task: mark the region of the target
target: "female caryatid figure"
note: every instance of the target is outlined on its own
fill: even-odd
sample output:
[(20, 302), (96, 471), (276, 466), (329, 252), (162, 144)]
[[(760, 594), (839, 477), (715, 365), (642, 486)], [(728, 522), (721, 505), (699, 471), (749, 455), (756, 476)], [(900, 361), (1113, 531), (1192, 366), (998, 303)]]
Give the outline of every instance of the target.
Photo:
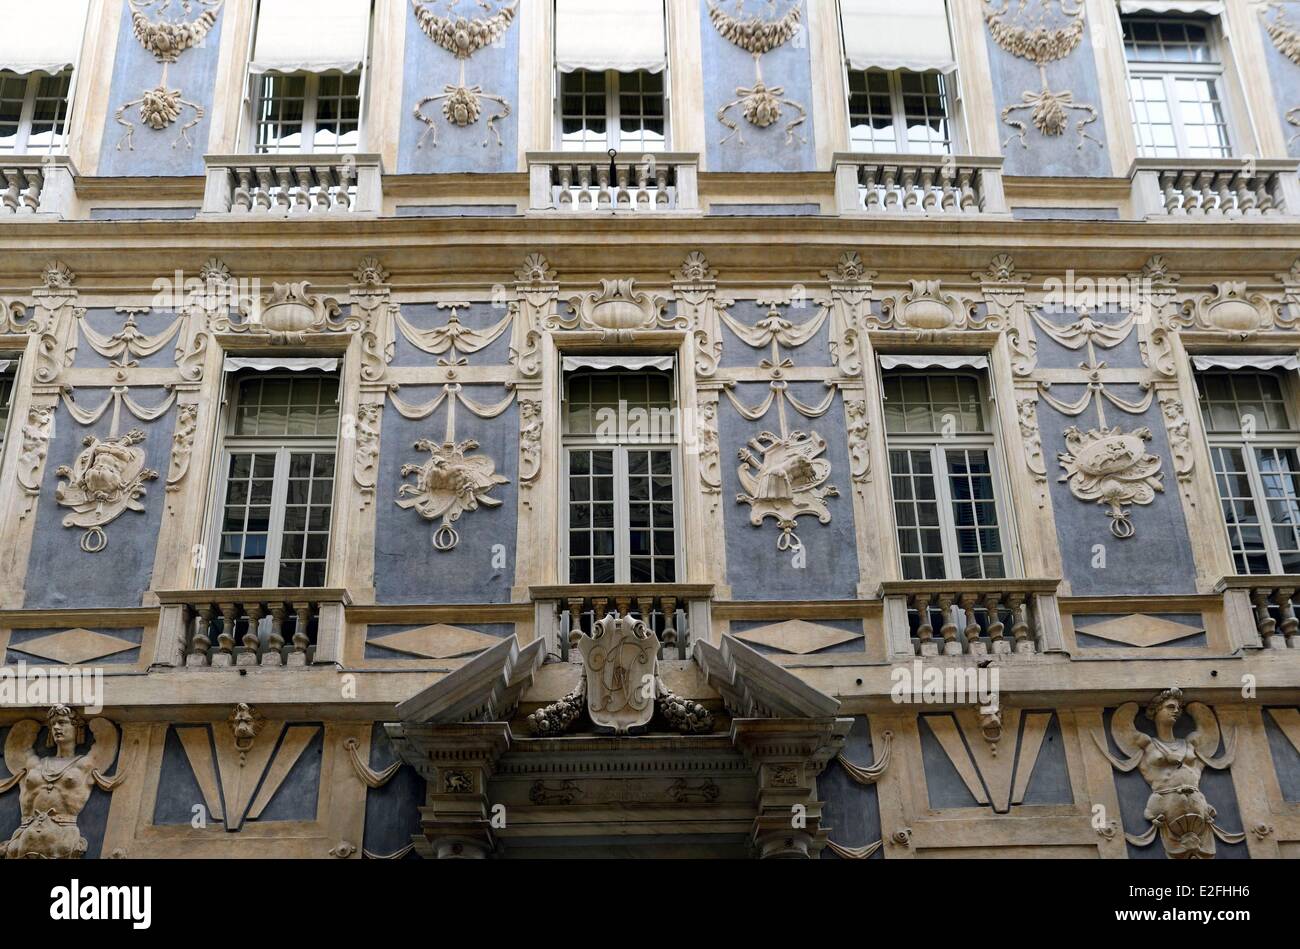
[[(1136, 730), (1137, 703), (1128, 703), (1118, 708), (1112, 720), (1112, 736), (1126, 758), (1116, 759), (1098, 738), (1098, 743), (1116, 769), (1127, 772), (1137, 768), (1152, 789), (1143, 814), (1153, 825), (1142, 835), (1125, 835), (1134, 846), (1148, 846), (1159, 832), (1168, 857), (1175, 859), (1212, 859), (1215, 854), (1215, 836), (1227, 843), (1241, 842), (1245, 833), (1229, 833), (1215, 825), (1216, 811), (1198, 787), (1205, 765), (1220, 771), (1231, 766), (1235, 751), (1235, 733), (1230, 733), (1222, 757), (1212, 758), (1220, 743), (1220, 729), (1214, 713), (1202, 703), (1184, 704), (1181, 689), (1173, 688), (1160, 693), (1148, 704), (1145, 712), (1156, 728), (1154, 737)], [(1174, 727), (1185, 712), (1192, 717), (1196, 728), (1185, 738), (1175, 738)]]
[(119, 742), (115, 727), (104, 718), (95, 718), (88, 724), (94, 740), (88, 753), (78, 755), (76, 748), (83, 738), (85, 725), (68, 706), (56, 705), (47, 713), (48, 743), (56, 749), (52, 756), (39, 756), (34, 747), (39, 725), (35, 720), (23, 720), (12, 728), (5, 742), (4, 757), (12, 777), (0, 786), (0, 793), (19, 785), (21, 822), (2, 851), (5, 858), (82, 858), (88, 843), (80, 832), (76, 821), (89, 799), (93, 785), (110, 792), (122, 781), (122, 772), (110, 779), (103, 774), (116, 757)]

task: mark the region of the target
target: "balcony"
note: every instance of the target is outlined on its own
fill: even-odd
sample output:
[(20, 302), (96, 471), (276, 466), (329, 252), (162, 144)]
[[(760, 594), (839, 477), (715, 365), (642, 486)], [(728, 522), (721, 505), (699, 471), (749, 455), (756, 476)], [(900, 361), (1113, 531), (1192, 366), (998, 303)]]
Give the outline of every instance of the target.
[(66, 156), (32, 156), (0, 156), (0, 218), (9, 221), (39, 221), (62, 220), (71, 218), (75, 201), (75, 187), (76, 169)]
[(865, 153), (836, 153), (831, 161), (835, 176), (836, 204), (840, 214), (944, 216), (1009, 215), (1003, 187), (1001, 157), (943, 156)]
[[(1276, 576), (1232, 576), (1221, 579), (1215, 590), (1225, 596), (1225, 614), (1236, 645), (1275, 650), (1300, 649), (1300, 620), (1297, 616), (1296, 594), (1300, 589), (1300, 576), (1280, 575)], [(1258, 639), (1247, 635), (1243, 640), (1242, 631), (1253, 627)]]
[(344, 589), (224, 589), (162, 592), (157, 595), (162, 605), (155, 665), (195, 668), (268, 667), (295, 668), (338, 660), (344, 622), (344, 608), (352, 602)]
[(383, 209), (382, 160), (378, 154), (350, 154), (310, 154), (205, 156), (206, 180), (201, 218), (219, 217), (229, 219), (301, 218), (315, 216), (377, 217)]
[(562, 213), (619, 213), (638, 214), (698, 211), (698, 155), (694, 153), (651, 153), (610, 156), (603, 152), (534, 152), (527, 155), (530, 181), (530, 210), (537, 212)]
[(1134, 213), (1139, 219), (1158, 220), (1172, 217), (1180, 220), (1275, 219), (1300, 213), (1300, 160), (1221, 159), (1137, 159), (1130, 173)]
[(661, 644), (659, 659), (684, 659), (691, 658), (691, 644), (697, 638), (709, 639), (709, 604), (713, 591), (712, 584), (583, 584), (530, 587), (530, 594), (535, 606), (535, 622), (538, 638), (547, 639), (547, 653), (568, 662), (572, 639), (580, 632), (590, 635), (593, 623), (611, 613), (639, 618), (654, 630)]
[(880, 594), (884, 602), (884, 623), (890, 658), (947, 656), (1028, 655), (1064, 651), (1057, 595), (1058, 579), (993, 579), (977, 580), (892, 581), (881, 584)]

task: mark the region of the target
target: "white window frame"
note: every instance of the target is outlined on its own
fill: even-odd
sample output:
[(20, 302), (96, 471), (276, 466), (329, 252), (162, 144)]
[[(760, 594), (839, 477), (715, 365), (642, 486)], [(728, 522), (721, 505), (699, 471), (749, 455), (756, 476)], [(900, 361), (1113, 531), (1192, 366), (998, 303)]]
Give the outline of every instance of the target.
[[(75, 72), (69, 69), (56, 73), (34, 72), (23, 74), (8, 73), (5, 78), (26, 79), (26, 90), (20, 115), (15, 146), (12, 150), (0, 150), (0, 156), (53, 155), (66, 155), (72, 114), (72, 101), (74, 89), (73, 79)], [(38, 88), (43, 78), (61, 77), (68, 76), (68, 90), (64, 100), (64, 111), (62, 132), (47, 150), (30, 151), (29, 146)]]
[[(602, 71), (605, 78), (605, 115), (606, 127), (604, 152), (610, 149), (621, 151), (628, 147), (622, 143), (620, 100), (620, 88), (622, 77), (634, 74), (611, 69)], [(553, 121), (556, 150), (582, 153), (597, 146), (590, 144), (577, 145), (564, 142), (563, 117), (564, 77), (575, 73), (562, 73), (557, 70)], [(646, 73), (650, 75), (663, 75), (664, 139), (662, 144), (649, 147), (637, 146), (636, 151), (659, 154), (671, 150), (671, 125), (668, 72), (666, 68), (661, 74)], [(574, 72), (595, 73), (594, 69)]]
[(987, 433), (957, 433), (947, 437), (939, 433), (889, 433), (882, 419), (882, 430), (885, 436), (885, 468), (890, 481), (890, 523), (895, 543), (900, 577), (903, 571), (903, 553), (899, 544), (896, 502), (893, 490), (892, 451), (929, 451), (935, 486), (943, 551), (945, 581), (961, 582), (963, 578), (960, 565), (950, 481), (945, 453), (949, 450), (981, 450), (987, 452), (1002, 551), (1004, 577), (989, 580), (1021, 578), (1023, 571), (1013, 505), (996, 423), (999, 416), (987, 371), (947, 371), (939, 373), (920, 372), (903, 369), (883, 370), (878, 367), (879, 391), (882, 408), (885, 403), (884, 382), (887, 375), (963, 375), (976, 380), (979, 387), (981, 409)]
[[(614, 459), (614, 541), (615, 579), (610, 584), (630, 584), (630, 505), (627, 456), (629, 451), (667, 450), (670, 456), (673, 491), (674, 583), (684, 583), (685, 555), (682, 513), (684, 502), (681, 472), (681, 442), (678, 424), (677, 374), (675, 369), (669, 386), (675, 400), (670, 410), (674, 419), (674, 434), (671, 438), (659, 437), (639, 437), (636, 441), (613, 443), (602, 441), (598, 435), (571, 435), (561, 430), (561, 467), (562, 489), (560, 544), (560, 560), (565, 583), (571, 583), (569, 552), (570, 518), (570, 455), (573, 450), (612, 451)], [(560, 379), (561, 426), (567, 409), (567, 382), (571, 373), (565, 371)], [(644, 585), (648, 586), (668, 582), (656, 580)]]
[(902, 75), (905, 70), (880, 70), (888, 78), (892, 120), (896, 148), (892, 150), (877, 149), (858, 142), (853, 135), (854, 124), (852, 103), (851, 73), (856, 72), (867, 74), (874, 70), (853, 70), (845, 63), (844, 70), (845, 104), (848, 121), (849, 146), (853, 152), (864, 154), (909, 154), (938, 157), (949, 156), (957, 153), (958, 143), (957, 123), (954, 117), (952, 88), (955, 84), (949, 76), (932, 70), (917, 75), (934, 74), (939, 78), (946, 115), (945, 119), (948, 129), (948, 140), (946, 150), (941, 152), (925, 151), (913, 151), (908, 136), (908, 126), (903, 104)]
[[(1240, 450), (1262, 536), (1270, 574), (1284, 575), (1281, 559), (1256, 454), (1257, 450), (1291, 450), (1300, 458), (1300, 429), (1295, 428), (1296, 413), (1294, 380), (1285, 375), (1278, 378), (1282, 388), (1284, 409), (1293, 428), (1284, 431), (1272, 430), (1261, 433), (1257, 431), (1252, 437), (1213, 431), (1202, 417), (1216, 495), (1220, 501), (1218, 516), (1235, 576), (1264, 576), (1269, 574), (1238, 573), (1236, 561), (1238, 552), (1234, 549), (1228, 523), (1223, 515), (1223, 497), (1219, 486), (1215, 455), (1216, 449), (1223, 448)], [(1198, 411), (1202, 397), (1201, 382), (1202, 372), (1194, 372)], [(1259, 374), (1274, 375), (1267, 371)]]
[[(205, 568), (205, 587), (217, 589), (224, 519), (229, 493), (229, 473), (232, 454), (276, 454), (265, 558), (263, 562), (263, 584), (258, 588), (237, 586), (219, 588), (234, 591), (252, 589), (299, 589), (278, 586), (287, 502), (290, 457), (293, 453), (330, 451), (334, 454), (335, 465), (330, 498), (330, 527), (325, 559), (325, 576), (320, 588), (328, 587), (331, 578), (331, 568), (336, 539), (336, 505), (342, 425), (333, 439), (323, 436), (242, 436), (233, 433), (238, 409), (238, 385), (249, 377), (230, 374), (225, 383), (219, 448), (210, 491), (210, 517), (207, 531), (209, 552)], [(282, 378), (296, 378), (293, 374), (268, 374), (261, 377), (265, 381)], [(342, 396), (342, 376), (337, 373), (320, 373), (338, 380), (340, 403)]]
[[(362, 109), (365, 77), (364, 69), (359, 73), (318, 73), (306, 72), (261, 74), (257, 76), (258, 90), (251, 103), (251, 110), (249, 151), (254, 154), (271, 156), (282, 155), (316, 154), (315, 136), (317, 131), (316, 121), (319, 104), (320, 79), (326, 75), (358, 76), (358, 124), (356, 145), (331, 150), (321, 154), (354, 153), (360, 151), (364, 133)], [(259, 132), (262, 126), (261, 113), (264, 100), (261, 89), (267, 75), (282, 77), (300, 77), (304, 79), (303, 113), (300, 131), (300, 146), (296, 149), (283, 149), (260, 151)]]
[[(1121, 29), (1120, 42), (1126, 66), (1127, 89), (1138, 157), (1146, 158), (1185, 159), (1191, 158), (1229, 159), (1236, 154), (1238, 137), (1235, 130), (1227, 81), (1227, 62), (1224, 38), (1218, 16), (1210, 19), (1174, 15), (1150, 16), (1136, 15), (1120, 18)], [(1197, 63), (1169, 61), (1131, 61), (1127, 53), (1123, 24), (1126, 19), (1194, 24), (1206, 30), (1207, 42), (1216, 63)], [(1192, 155), (1188, 143), (1177, 91), (1177, 80), (1190, 78), (1210, 80), (1222, 114), (1227, 143), (1224, 156)], [(1157, 156), (1144, 151), (1131, 84), (1136, 79), (1161, 79), (1166, 103), (1171, 116), (1177, 156)]]

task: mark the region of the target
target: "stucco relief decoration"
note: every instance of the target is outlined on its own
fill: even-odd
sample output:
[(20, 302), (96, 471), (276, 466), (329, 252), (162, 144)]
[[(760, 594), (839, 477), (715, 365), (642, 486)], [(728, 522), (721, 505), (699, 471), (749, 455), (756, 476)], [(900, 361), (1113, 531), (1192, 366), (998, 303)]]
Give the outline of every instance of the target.
[(82, 550), (89, 553), (101, 552), (108, 544), (104, 528), (127, 510), (143, 512), (144, 508), (139, 499), (146, 494), (145, 482), (159, 478), (158, 472), (145, 467), (145, 452), (140, 446), (146, 438), (142, 430), (134, 429), (123, 435), (102, 439), (90, 434), (82, 441), (85, 446), (72, 467), (64, 465), (57, 468), (56, 475), (68, 481), (56, 487), (56, 501), (73, 511), (63, 519), (63, 526), (85, 528), (80, 544)]
[(355, 450), (353, 470), (354, 480), (360, 490), (362, 508), (368, 507), (375, 494), (377, 481), (377, 468), (380, 449), (380, 425), (383, 407), (382, 403), (366, 401), (359, 404), (355, 422)]
[(881, 300), (880, 315), (869, 315), (864, 318), (868, 328), (879, 329), (912, 330), (921, 339), (932, 338), (935, 334), (951, 330), (996, 328), (996, 318), (989, 316), (981, 317), (977, 304), (945, 290), (939, 280), (909, 280), (910, 289), (899, 295)]
[(779, 347), (796, 348), (811, 340), (826, 321), (828, 310), (821, 307), (817, 317), (798, 325), (780, 315), (779, 301), (759, 300), (759, 305), (770, 305), (768, 315), (751, 328), (724, 314), (724, 323), (751, 348), (770, 348), (770, 355), (759, 364), (770, 376), (768, 396), (757, 406), (745, 406), (728, 388), (725, 395), (744, 419), (753, 422), (765, 417), (775, 402), (777, 407), (779, 431), (762, 431), (736, 453), (741, 463), (737, 472), (743, 490), (737, 496), (737, 501), (751, 506), (751, 523), (760, 527), (768, 517), (775, 519), (780, 531), (776, 546), (782, 551), (803, 549), (796, 531), (798, 517), (815, 516), (823, 525), (832, 519), (825, 499), (838, 496), (838, 488), (828, 483), (832, 464), (822, 456), (828, 447), (824, 438), (816, 432), (790, 428), (787, 407), (809, 419), (823, 417), (835, 401), (834, 387), (819, 405), (807, 405), (789, 392), (785, 372), (794, 367), (791, 359), (782, 356)]
[(366, 382), (382, 381), (395, 354), (396, 344), (392, 326), (400, 312), (400, 307), (391, 302), (390, 275), (376, 257), (365, 257), (354, 271), (351, 292), (353, 315), (365, 326), (360, 335), (362, 364), (361, 377)]
[(173, 436), (168, 475), (166, 481), (166, 491), (174, 493), (179, 490), (188, 470), (197, 428), (199, 406), (195, 403), (185, 403), (178, 406), (176, 426)]
[[(459, 62), (459, 81), (455, 84), (447, 84), (441, 93), (421, 98), (414, 107), (414, 116), (427, 127), (416, 146), (422, 148), (426, 137), (437, 147), (436, 120), (424, 112), (426, 106), (440, 101), (442, 114), (448, 123), (462, 129), (476, 124), (483, 115), (485, 102), (494, 102), (501, 108), (486, 119), (486, 128), (500, 148), (504, 144), (495, 123), (511, 115), (511, 106), (505, 98), (487, 93), (479, 85), (467, 86), (465, 76), (465, 62), (477, 52), (499, 42), (511, 25), (516, 15), (518, 0), (505, 4), (495, 4), (486, 0), (476, 0), (485, 12), (484, 16), (469, 18), (454, 13), (459, 0), (444, 0), (445, 14), (437, 13), (438, 2), (411, 1), (420, 30), (437, 45), (453, 55)], [(490, 142), (486, 135), (482, 144), (485, 148)]]
[[(54, 754), (43, 756), (35, 751), (41, 723), (27, 718), (13, 725), (4, 744), (4, 760), (12, 776), (0, 786), (0, 794), (18, 786), (21, 821), (1, 853), (6, 859), (80, 859), (89, 846), (77, 823), (95, 787), (111, 793), (126, 776), (121, 768), (113, 778), (104, 774), (117, 756), (119, 740), (115, 726), (104, 718), (93, 718), (88, 724), (68, 706), (55, 705), (46, 713), (47, 743), (54, 748)], [(77, 746), (83, 743), (86, 729), (93, 738), (88, 752), (78, 755)]]
[[(885, 774), (892, 758), (892, 745), (893, 733), (886, 730), (883, 734), (882, 748), (876, 760), (869, 765), (864, 766), (853, 763), (842, 752), (836, 755), (836, 761), (854, 783), (863, 786), (874, 786)], [(828, 839), (827, 847), (840, 858), (857, 860), (871, 858), (883, 845), (883, 840), (878, 840), (860, 847), (847, 847)]]
[(176, 337), (186, 322), (184, 316), (175, 318), (162, 332), (152, 335), (144, 333), (138, 325), (138, 318), (150, 312), (150, 307), (118, 307), (117, 312), (125, 317), (122, 328), (110, 336), (99, 333), (90, 326), (83, 310), (77, 313), (80, 334), (96, 353), (110, 360), (110, 366), (115, 369), (118, 381), (126, 381), (128, 369), (138, 368), (140, 359), (150, 356), (162, 350)]
[(555, 272), (543, 254), (535, 253), (527, 256), (522, 265), (515, 273), (515, 290), (517, 299), (508, 302), (508, 308), (514, 319), (509, 355), (510, 361), (523, 377), (532, 378), (541, 374), (541, 323), (552, 316), (554, 304), (558, 291)]
[[(1147, 847), (1159, 836), (1169, 859), (1213, 859), (1216, 853), (1215, 838), (1227, 843), (1240, 843), (1246, 834), (1229, 832), (1217, 825), (1217, 813), (1199, 788), (1204, 769), (1227, 770), (1235, 758), (1235, 730), (1227, 734), (1222, 755), (1215, 757), (1221, 741), (1221, 729), (1214, 711), (1200, 702), (1185, 703), (1181, 689), (1171, 688), (1157, 695), (1146, 707), (1146, 715), (1155, 725), (1155, 736), (1139, 731), (1134, 723), (1139, 710), (1137, 703), (1127, 703), (1116, 709), (1111, 722), (1111, 734), (1123, 757), (1112, 755), (1103, 736), (1093, 732), (1094, 741), (1113, 766), (1121, 772), (1139, 771), (1151, 790), (1143, 815), (1152, 825), (1142, 834), (1125, 834), (1130, 845)], [(1194, 721), (1194, 730), (1185, 738), (1175, 737), (1175, 726), (1185, 713)]]
[(858, 252), (850, 251), (842, 255), (834, 269), (822, 272), (830, 284), (831, 331), (830, 348), (838, 369), (847, 376), (857, 376), (862, 370), (860, 349), (861, 331), (865, 327), (870, 308), (871, 284), (877, 272), (867, 270)]
[(425, 438), (415, 443), (414, 448), (430, 453), (430, 459), (422, 464), (408, 464), (401, 466), (402, 477), (416, 476), (416, 484), (404, 484), (399, 488), (397, 505), (405, 509), (414, 508), (420, 516), (430, 521), (442, 519), (433, 536), (433, 546), (441, 552), (455, 547), (459, 540), (459, 534), (452, 525), (467, 511), (477, 510), (480, 505), (495, 507), (503, 502), (489, 495), (494, 486), (507, 483), (508, 479), (495, 473), (495, 464), (488, 456), (469, 454), (480, 445), (474, 440), (436, 442)]
[(461, 322), (458, 311), (470, 305), (464, 302), (439, 302), (436, 308), (450, 311), (447, 324), (428, 330), (422, 330), (414, 326), (399, 311), (394, 315), (397, 328), (408, 342), (425, 353), (439, 357), (436, 364), (445, 369), (447, 378), (455, 379), (459, 368), (468, 364), (461, 354), (467, 355), (477, 353), (495, 341), (509, 328), (515, 316), (509, 312), (498, 322), (482, 330), (472, 329)]
[(1179, 325), (1194, 325), (1200, 328), (1227, 333), (1245, 339), (1259, 332), (1275, 328), (1294, 328), (1297, 321), (1284, 313), (1280, 302), (1271, 300), (1262, 293), (1250, 293), (1246, 281), (1224, 281), (1213, 285), (1213, 293), (1206, 293), (1185, 302), (1182, 307), (1182, 315), (1177, 321)]
[(673, 275), (673, 286), (678, 306), (678, 313), (686, 319), (691, 329), (694, 346), (694, 358), (697, 376), (703, 378), (712, 377), (716, 372), (723, 352), (718, 313), (733, 305), (734, 301), (717, 297), (717, 273), (710, 266), (702, 252), (694, 251), (689, 254), (679, 269)]
[(42, 286), (34, 290), (32, 295), (35, 302), (35, 315), (24, 324), (27, 331), (36, 336), (38, 340), (34, 374), (36, 382), (46, 384), (56, 382), (65, 369), (72, 365), (79, 345), (74, 326), (85, 310), (77, 305), (78, 293), (74, 286), (76, 276), (63, 262), (55, 260), (47, 263), (42, 272)]
[(181, 89), (168, 89), (168, 68), (187, 51), (201, 45), (216, 23), (223, 0), (181, 0), (179, 17), (168, 18), (167, 13), (173, 0), (129, 0), (133, 33), (136, 39), (162, 66), (161, 79), (156, 87), (144, 90), (140, 97), (122, 104), (114, 114), (115, 121), (127, 129), (116, 148), (134, 150), (135, 123), (122, 118), (128, 110), (137, 106), (140, 123), (154, 131), (162, 131), (181, 119), (188, 109), (192, 117), (182, 127), (170, 147), (175, 148), (183, 141), (188, 149), (194, 147), (188, 134), (205, 116), (204, 107), (184, 98)]
[(666, 301), (663, 297), (637, 290), (633, 279), (601, 280), (601, 289), (569, 298), (567, 316), (555, 316), (544, 322), (544, 329), (596, 329), (616, 337), (633, 330), (665, 328), (672, 329), (689, 329), (688, 319), (683, 316), (667, 316)]
[(273, 283), (270, 292), (250, 300), (241, 301), (237, 309), (241, 320), (223, 316), (214, 320), (213, 329), (218, 332), (262, 334), (270, 336), (273, 344), (302, 344), (311, 333), (355, 332), (364, 328), (361, 319), (352, 315), (344, 316), (337, 299), (312, 293), (310, 282), (292, 283)]
[(41, 477), (48, 453), (49, 443), (53, 431), (55, 406), (32, 405), (29, 409), (27, 418), (22, 425), (18, 460), (17, 481), (27, 499), (21, 517), (30, 513), (34, 498), (39, 495)]
[(1128, 339), (1136, 319), (1132, 313), (1117, 323), (1095, 321), (1088, 310), (1081, 309), (1077, 319), (1063, 327), (1052, 324), (1035, 311), (1034, 318), (1040, 329), (1061, 345), (1071, 350), (1086, 349), (1087, 359), (1080, 367), (1086, 372), (1086, 387), (1081, 397), (1070, 403), (1051, 395), (1047, 383), (1040, 383), (1040, 397), (1058, 412), (1075, 418), (1095, 404), (1098, 426), (1084, 431), (1073, 425), (1064, 432), (1067, 451), (1057, 454), (1064, 473), (1059, 480), (1067, 483), (1074, 497), (1106, 506), (1112, 534), (1120, 540), (1136, 535), (1129, 511), (1131, 505), (1150, 505), (1156, 493), (1164, 491), (1161, 459), (1145, 450), (1153, 434), (1146, 426), (1129, 431), (1107, 425), (1105, 403), (1109, 403), (1124, 412), (1138, 416), (1150, 407), (1155, 392), (1147, 383), (1144, 396), (1136, 401), (1124, 399), (1107, 389), (1106, 364), (1098, 359), (1097, 348), (1112, 349)]
[(973, 272), (972, 276), (979, 282), (989, 313), (989, 320), (1004, 327), (1010, 350), (1010, 358), (1013, 374), (1021, 378), (1028, 376), (1037, 367), (1037, 341), (1029, 324), (1024, 307), (1026, 286), (1032, 275), (1018, 270), (1013, 258), (1005, 253), (992, 257), (988, 267), (982, 272)]
[[(1261, 17), (1265, 18), (1266, 31), (1278, 51), (1295, 65), (1300, 67), (1300, 26), (1291, 20), (1282, 3), (1271, 3), (1260, 9)], [(1300, 104), (1288, 109), (1285, 116), (1286, 121), (1297, 128), (1297, 132), (1288, 139), (1288, 147), (1300, 138)]]
[(806, 139), (796, 135), (795, 130), (807, 120), (807, 111), (803, 105), (786, 97), (784, 86), (767, 86), (762, 77), (762, 56), (786, 44), (801, 31), (801, 0), (790, 0), (782, 14), (777, 14), (778, 0), (769, 0), (770, 17), (744, 14), (745, 0), (734, 0), (731, 13), (724, 9), (722, 0), (709, 0), (710, 19), (717, 32), (725, 39), (751, 54), (754, 60), (755, 76), (753, 87), (737, 87), (737, 98), (717, 111), (717, 120), (731, 131), (719, 141), (721, 145), (735, 136), (740, 146), (745, 144), (741, 124), (728, 114), (737, 107), (743, 120), (760, 129), (767, 128), (783, 120), (783, 105), (798, 113), (785, 127), (785, 144), (806, 144)]
[(1022, 92), (1022, 102), (1005, 107), (1001, 114), (1002, 122), (1013, 131), (1003, 143), (1003, 148), (1014, 138), (1018, 137), (1023, 147), (1028, 148), (1027, 122), (1011, 117), (1017, 113), (1028, 112), (1028, 119), (1043, 136), (1059, 137), (1069, 129), (1072, 112), (1080, 116), (1075, 126), (1079, 150), (1088, 139), (1102, 148), (1102, 142), (1088, 133), (1087, 127), (1098, 120), (1098, 110), (1092, 105), (1074, 102), (1072, 90), (1051, 90), (1047, 74), (1048, 64), (1068, 58), (1080, 46), (1085, 30), (1085, 0), (1000, 0), (984, 0), (983, 15), (991, 36), (1004, 51), (1039, 67), (1040, 89)]

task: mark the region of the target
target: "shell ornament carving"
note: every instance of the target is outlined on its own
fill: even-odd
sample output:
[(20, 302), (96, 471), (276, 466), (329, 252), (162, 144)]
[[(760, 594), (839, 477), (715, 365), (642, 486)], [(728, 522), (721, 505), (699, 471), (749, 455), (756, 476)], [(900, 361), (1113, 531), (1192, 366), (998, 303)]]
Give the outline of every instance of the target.
[(1083, 431), (1072, 425), (1064, 434), (1068, 450), (1057, 455), (1065, 473), (1059, 480), (1068, 483), (1071, 491), (1079, 500), (1093, 501), (1106, 506), (1112, 534), (1119, 539), (1129, 539), (1136, 533), (1127, 508), (1132, 504), (1147, 505), (1153, 502), (1156, 492), (1163, 492), (1161, 459), (1146, 451), (1145, 443), (1153, 437), (1151, 431), (1144, 427), (1127, 433), (1118, 427)]
[[(150, 131), (163, 131), (181, 120), (187, 109), (192, 113), (189, 121), (182, 125), (170, 147), (176, 148), (183, 142), (188, 150), (194, 147), (188, 132), (200, 123), (206, 114), (203, 106), (184, 97), (182, 90), (168, 87), (168, 69), (188, 50), (202, 46), (216, 23), (223, 0), (180, 0), (181, 18), (167, 19), (166, 15), (174, 0), (129, 0), (134, 38), (163, 66), (158, 86), (143, 91), (140, 97), (122, 104), (114, 114), (115, 121), (126, 129), (115, 149), (133, 151), (136, 125), (123, 117), (130, 108), (137, 107), (139, 122)], [(197, 10), (197, 16), (186, 18)]]
[(84, 528), (85, 532), (80, 542), (81, 549), (89, 554), (101, 551), (108, 545), (104, 528), (127, 510), (143, 512), (144, 508), (139, 499), (146, 494), (145, 482), (159, 478), (159, 472), (145, 468), (145, 451), (140, 447), (146, 437), (143, 431), (135, 429), (121, 436), (102, 439), (90, 434), (83, 441), (85, 447), (71, 467), (64, 465), (56, 469), (56, 476), (68, 481), (55, 487), (57, 504), (73, 509), (63, 520), (63, 526)]
[(470, 455), (480, 444), (470, 438), (455, 444), (450, 441), (439, 443), (425, 439), (415, 443), (415, 449), (429, 453), (430, 459), (422, 464), (405, 464), (401, 469), (402, 478), (415, 476), (415, 484), (403, 484), (399, 489), (396, 503), (403, 509), (415, 509), (420, 516), (429, 521), (442, 520), (433, 535), (433, 548), (444, 552), (453, 549), (459, 543), (459, 534), (453, 526), (466, 511), (478, 510), (479, 506), (496, 507), (503, 503), (489, 494), (495, 486), (508, 483), (508, 479), (495, 472), (495, 463), (486, 455)]
[[(514, 21), (518, 0), (502, 6), (493, 13), (491, 3), (479, 0), (479, 5), (490, 15), (475, 18), (453, 15), (458, 0), (445, 0), (446, 12), (444, 16), (436, 11), (437, 4), (411, 0), (417, 22), (424, 34), (437, 45), (454, 56), (459, 63), (459, 82), (445, 85), (441, 93), (421, 98), (414, 107), (414, 116), (427, 127), (416, 144), (421, 149), (428, 138), (434, 148), (438, 147), (436, 120), (425, 113), (425, 107), (439, 101), (444, 119), (451, 125), (463, 129), (477, 123), (483, 115), (485, 102), (494, 102), (501, 108), (486, 120), (487, 133), (494, 137), (497, 147), (503, 147), (503, 141), (495, 123), (511, 116), (511, 106), (505, 98), (485, 92), (480, 85), (466, 85), (465, 62), (482, 49), (497, 43), (502, 39)], [(485, 135), (482, 145), (486, 148), (490, 139)]]
[[(724, 144), (734, 136), (742, 147), (745, 143), (740, 124), (730, 117), (731, 110), (738, 108), (744, 120), (757, 128), (765, 129), (781, 121), (784, 115), (782, 107), (786, 106), (796, 111), (798, 115), (785, 126), (785, 145), (793, 144), (796, 139), (795, 129), (807, 120), (807, 112), (803, 105), (786, 97), (784, 86), (767, 86), (762, 77), (761, 59), (763, 55), (783, 46), (801, 31), (801, 0), (793, 0), (781, 16), (769, 20), (757, 15), (743, 17), (744, 0), (736, 0), (733, 14), (726, 11), (719, 0), (709, 0), (710, 20), (720, 36), (753, 55), (755, 69), (755, 78), (753, 87), (739, 87), (736, 91), (737, 98), (717, 111), (717, 120), (731, 130), (718, 144)], [(776, 0), (769, 4), (774, 14), (777, 7)], [(806, 139), (798, 135), (799, 144), (806, 144)]]
[(1014, 138), (1018, 137), (1022, 147), (1028, 148), (1026, 120), (1011, 118), (1018, 112), (1028, 112), (1028, 121), (1045, 137), (1060, 137), (1069, 129), (1072, 112), (1080, 116), (1075, 128), (1079, 139), (1076, 148), (1080, 150), (1088, 139), (1102, 148), (1102, 142), (1088, 133), (1087, 128), (1098, 120), (1098, 110), (1092, 105), (1074, 102), (1072, 92), (1068, 90), (1052, 91), (1047, 76), (1047, 64), (1068, 58), (1078, 48), (1084, 35), (1085, 23), (1084, 0), (1013, 0), (987, 0), (983, 0), (983, 14), (990, 35), (1001, 49), (1038, 66), (1041, 88), (1022, 92), (1022, 102), (1005, 107), (1001, 113), (1002, 122), (1013, 131), (1002, 144), (1004, 148)]

